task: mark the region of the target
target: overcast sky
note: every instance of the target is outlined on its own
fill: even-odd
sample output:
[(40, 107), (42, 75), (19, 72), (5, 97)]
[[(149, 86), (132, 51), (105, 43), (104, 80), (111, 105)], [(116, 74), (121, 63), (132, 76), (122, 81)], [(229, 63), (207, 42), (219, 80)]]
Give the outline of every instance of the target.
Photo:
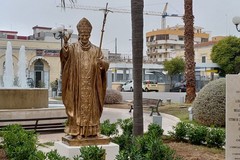
[[(55, 6), (59, 5), (60, 0), (1, 0), (0, 21), (0, 30), (18, 31), (18, 35), (25, 35), (27, 36), (32, 34), (32, 27), (37, 25), (47, 27), (54, 27), (63, 24), (67, 27), (70, 25), (77, 35), (76, 25), (82, 17), (88, 18), (92, 24), (93, 28), (91, 39), (92, 43), (99, 45), (103, 16), (103, 12), (99, 11), (93, 11), (77, 9), (68, 9), (64, 10)], [(210, 33), (210, 36), (223, 35), (232, 35), (239, 36), (240, 33), (236, 31), (235, 27), (232, 22), (232, 18), (235, 16), (240, 16), (240, 0), (193, 0), (193, 10), (195, 18), (194, 22), (196, 26), (203, 27), (206, 32)], [(127, 54), (131, 54), (131, 18), (130, 14), (120, 13), (108, 13), (104, 35), (103, 48), (108, 49), (113, 53), (115, 50), (115, 38), (117, 38), (117, 48), (119, 53)], [(144, 10), (147, 11), (162, 12), (163, 9), (166, 2), (168, 2), (167, 12), (170, 14), (175, 14), (184, 15), (184, 0), (145, 0), (145, 5)], [(121, 9), (130, 9), (131, 7), (130, 0), (77, 0), (77, 5), (88, 6), (95, 6), (104, 8), (107, 2), (109, 7)], [(161, 16), (144, 16), (144, 36), (145, 33), (154, 29), (159, 29), (161, 26)], [(167, 17), (167, 26), (173, 26), (179, 24), (179, 25), (183, 24), (183, 19), (176, 17)], [(144, 55), (146, 51), (146, 47), (144, 47)]]

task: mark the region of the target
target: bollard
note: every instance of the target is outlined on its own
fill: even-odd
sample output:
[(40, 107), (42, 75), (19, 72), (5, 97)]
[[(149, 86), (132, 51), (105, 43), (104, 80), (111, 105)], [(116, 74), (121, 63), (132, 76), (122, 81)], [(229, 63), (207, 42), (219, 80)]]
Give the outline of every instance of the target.
[(166, 100), (168, 105), (169, 104), (170, 105), (171, 104), (171, 100), (172, 99), (168, 98)]
[(192, 121), (193, 119), (193, 112), (192, 107), (190, 107), (188, 108), (189, 114), (189, 120)]

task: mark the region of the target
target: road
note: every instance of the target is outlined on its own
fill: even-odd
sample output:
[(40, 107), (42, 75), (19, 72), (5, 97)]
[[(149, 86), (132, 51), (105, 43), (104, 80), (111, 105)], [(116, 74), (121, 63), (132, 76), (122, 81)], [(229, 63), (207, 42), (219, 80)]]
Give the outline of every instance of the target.
[[(167, 99), (171, 99), (171, 102), (178, 103), (182, 103), (184, 102), (186, 93), (184, 92), (143, 92), (143, 98), (144, 98), (161, 99), (166, 102)], [(133, 100), (133, 92), (121, 92), (124, 102), (126, 100)]]

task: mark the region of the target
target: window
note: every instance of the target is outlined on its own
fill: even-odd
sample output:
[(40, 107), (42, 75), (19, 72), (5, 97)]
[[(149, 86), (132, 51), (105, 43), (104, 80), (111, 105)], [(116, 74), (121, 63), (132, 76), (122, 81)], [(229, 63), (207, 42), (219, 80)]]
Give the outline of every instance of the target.
[(150, 42), (152, 42), (154, 40), (154, 36), (151, 36), (150, 38)]
[(183, 41), (184, 40), (184, 36), (179, 36), (178, 39), (179, 37), (179, 41)]
[(42, 61), (39, 59), (35, 62), (34, 66), (34, 70), (44, 71), (43, 70), (44, 66)]
[(164, 34), (162, 35), (158, 35), (156, 36), (156, 40), (168, 40), (169, 39), (169, 35), (168, 34)]
[(43, 56), (43, 50), (41, 49), (36, 49), (36, 55), (39, 56)]
[(201, 38), (201, 42), (208, 42), (208, 38)]
[(202, 56), (202, 63), (206, 63), (206, 56)]
[(5, 71), (5, 60), (3, 63), (3, 71)]

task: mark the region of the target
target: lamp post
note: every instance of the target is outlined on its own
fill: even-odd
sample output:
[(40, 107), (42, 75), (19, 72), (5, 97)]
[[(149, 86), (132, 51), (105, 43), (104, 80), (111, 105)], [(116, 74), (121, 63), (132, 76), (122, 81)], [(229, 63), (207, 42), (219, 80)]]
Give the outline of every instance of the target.
[[(73, 32), (73, 30), (71, 29), (65, 29), (64, 25), (60, 25), (62, 26), (55, 27), (51, 29), (52, 32), (55, 39), (60, 40), (61, 40), (61, 49), (63, 46), (63, 39), (65, 36), (69, 36), (70, 37)], [(62, 69), (61, 67), (60, 74), (60, 78), (58, 80), (58, 84), (57, 95), (60, 96), (62, 95)]]
[(234, 16), (236, 17), (233, 17), (232, 21), (235, 25), (238, 32), (240, 32), (240, 28), (239, 30), (238, 26), (240, 23), (240, 17), (238, 16)]

